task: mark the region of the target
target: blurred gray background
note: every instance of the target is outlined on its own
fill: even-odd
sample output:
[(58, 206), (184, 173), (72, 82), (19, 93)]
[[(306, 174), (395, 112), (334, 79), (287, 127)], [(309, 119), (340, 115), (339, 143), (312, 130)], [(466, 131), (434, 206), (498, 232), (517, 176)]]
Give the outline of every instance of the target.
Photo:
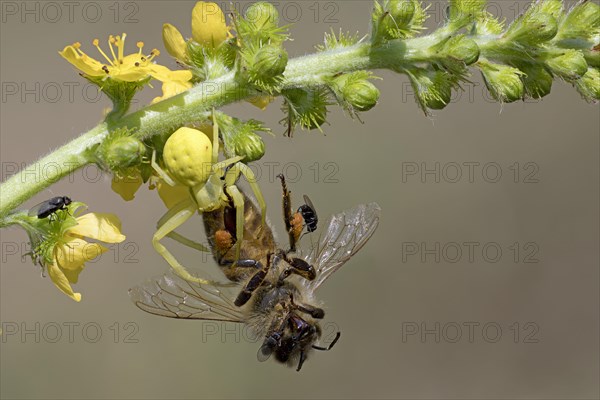
[[(20, 254), (27, 251), (25, 233), (16, 229), (2, 230), (1, 321), (5, 332), (0, 341), (0, 393), (3, 398), (588, 398), (599, 397), (599, 248), (599, 107), (585, 103), (569, 84), (558, 82), (544, 101), (500, 105), (490, 100), (477, 73), (446, 109), (428, 118), (416, 107), (407, 77), (381, 71), (381, 104), (362, 116), (364, 125), (334, 108), (322, 133), (298, 131), (293, 139), (284, 138), (278, 101), (263, 112), (245, 103), (225, 108), (235, 117), (263, 119), (277, 134), (266, 138), (267, 154), (256, 166), (274, 225), (281, 234), (280, 187), (273, 174), (285, 171), (297, 203), (304, 192), (310, 195), (322, 218), (362, 202), (378, 201), (384, 212), (379, 228), (369, 244), (318, 292), (327, 307), (325, 335), (330, 341), (336, 327), (342, 330), (341, 340), (331, 352), (315, 354), (299, 373), (273, 362), (257, 363), (258, 344), (248, 339), (247, 331), (234, 325), (172, 320), (143, 313), (129, 301), (127, 289), (168, 269), (149, 242), (164, 208), (156, 193), (141, 188), (134, 202), (126, 203), (110, 190), (110, 177), (89, 166), (33, 198), (26, 207), (59, 194), (88, 203), (92, 211), (114, 212), (121, 216), (127, 239), (87, 267), (75, 289), (84, 295), (80, 305), (65, 297)], [(108, 104), (57, 52), (77, 40), (90, 55), (97, 56), (91, 40), (127, 31), (129, 52), (139, 40), (162, 51), (159, 62), (175, 68), (161, 43), (162, 22), (172, 22), (188, 37), (192, 2), (163, 1), (83, 2), (2, 2), (1, 44), (1, 140), (2, 179), (99, 122)], [(329, 28), (368, 33), (370, 1), (278, 2), (283, 21), (294, 23), (287, 47), (292, 57), (311, 52)], [(211, 259), (164, 241), (186, 265), (206, 270), (216, 269)], [(493, 2), (491, 11), (511, 20), (528, 2)], [(202, 220), (196, 216), (181, 231), (203, 241)], [(440, 24), (446, 2), (435, 2), (430, 10), (429, 26)], [(147, 102), (160, 92), (160, 83), (138, 95), (139, 105)]]

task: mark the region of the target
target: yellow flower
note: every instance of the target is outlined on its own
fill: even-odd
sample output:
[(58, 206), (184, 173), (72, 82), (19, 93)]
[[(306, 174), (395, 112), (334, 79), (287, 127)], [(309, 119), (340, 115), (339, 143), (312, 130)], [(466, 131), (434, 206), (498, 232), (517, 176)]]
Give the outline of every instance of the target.
[(225, 17), (221, 9), (216, 3), (199, 1), (194, 7), (192, 13), (192, 36), (194, 40), (201, 45), (214, 48), (218, 46), (227, 39), (229, 31), (226, 24)]
[(61, 291), (77, 302), (81, 301), (81, 294), (73, 291), (71, 284), (77, 283), (79, 275), (85, 266), (85, 262), (89, 261), (108, 250), (98, 243), (90, 243), (84, 240), (85, 237), (108, 243), (119, 243), (126, 239), (121, 233), (121, 222), (115, 214), (95, 213), (88, 213), (76, 218), (77, 224), (66, 229), (56, 243), (53, 250), (53, 262), (47, 267), (50, 278)]
[(102, 63), (90, 57), (80, 49), (81, 44), (77, 42), (64, 48), (59, 54), (88, 77), (104, 80), (109, 79), (126, 82), (140, 82), (150, 77), (163, 82), (163, 95), (161, 99), (166, 98), (167, 94), (173, 95), (181, 92), (191, 87), (190, 79), (193, 77), (191, 71), (183, 70), (171, 71), (166, 67), (154, 63), (153, 59), (160, 54), (158, 50), (152, 50), (149, 55), (143, 55), (142, 50), (144, 45), (142, 41), (137, 43), (138, 52), (125, 56), (124, 52), (126, 33), (121, 36), (109, 36), (108, 43), (112, 59), (100, 48), (98, 38), (92, 42), (107, 63)]

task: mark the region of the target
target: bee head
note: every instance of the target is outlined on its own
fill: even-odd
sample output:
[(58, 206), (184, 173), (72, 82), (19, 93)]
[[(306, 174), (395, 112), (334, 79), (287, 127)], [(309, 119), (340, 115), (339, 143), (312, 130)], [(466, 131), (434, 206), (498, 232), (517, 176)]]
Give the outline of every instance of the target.
[(267, 337), (259, 350), (258, 355), (259, 361), (264, 361), (274, 354), (277, 361), (291, 365), (297, 364), (297, 372), (301, 369), (302, 365), (306, 359), (307, 355), (321, 335), (321, 329), (318, 323), (314, 321), (307, 321), (294, 313), (289, 313), (286, 325), (281, 332), (275, 332)]

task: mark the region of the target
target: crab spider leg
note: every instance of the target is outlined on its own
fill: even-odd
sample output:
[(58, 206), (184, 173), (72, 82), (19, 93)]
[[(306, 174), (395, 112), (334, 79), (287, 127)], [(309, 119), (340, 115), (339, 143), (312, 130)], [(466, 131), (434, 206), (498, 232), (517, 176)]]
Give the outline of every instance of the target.
[(169, 264), (179, 276), (187, 280), (202, 284), (215, 284), (213, 282), (192, 276), (176, 259), (167, 249), (165, 246), (160, 243), (160, 240), (172, 232), (190, 218), (197, 210), (197, 208), (191, 199), (182, 201), (169, 210), (164, 215), (159, 222), (158, 228), (153, 237), (152, 242), (154, 248)]
[(266, 203), (263, 197), (262, 193), (258, 184), (255, 176), (252, 170), (246, 165), (242, 163), (235, 164), (244, 176), (253, 191), (259, 206), (261, 210), (261, 217), (262, 215), (261, 224), (263, 225), (265, 224), (266, 214)]
[(218, 124), (217, 123), (215, 114), (215, 110), (214, 107), (212, 111), (213, 127), (213, 135), (212, 148), (213, 152), (212, 157), (212, 165), (216, 164), (218, 160), (219, 144)]
[(153, 150), (151, 162), (151, 167), (156, 171), (160, 178), (164, 180), (165, 182), (171, 186), (175, 186), (176, 182), (167, 174), (167, 172), (162, 169), (156, 161), (156, 152), (157, 151)]
[[(210, 250), (200, 243), (194, 241), (174, 231), (172, 231), (164, 235), (186, 246), (199, 251), (204, 252), (210, 252)], [(157, 227), (162, 226), (167, 220), (170, 216), (169, 213), (165, 213), (159, 220), (157, 223)]]
[(220, 172), (227, 168), (229, 166), (238, 162), (244, 158), (241, 156), (237, 156), (214, 164), (213, 163), (212, 169), (214, 173)]
[(181, 244), (196, 250), (203, 252), (210, 252), (210, 250), (200, 243), (194, 241), (174, 231), (172, 231), (165, 235), (165, 236), (170, 238), (180, 243)]
[(257, 183), (257, 180), (252, 170), (246, 165), (240, 162), (238, 162), (228, 171), (225, 177), (225, 185), (228, 187), (234, 185), (240, 174), (244, 175), (254, 194), (261, 210), (262, 221), (260, 222), (264, 225), (266, 217), (266, 202), (265, 202), (261, 191)]
[(236, 232), (237, 240), (235, 246), (236, 246), (235, 255), (235, 261), (239, 260), (240, 256), (241, 245), (243, 240), (244, 234), (244, 200), (243, 196), (239, 190), (234, 184), (230, 186), (226, 186), (226, 190), (229, 195), (233, 200), (234, 205), (236, 210)]

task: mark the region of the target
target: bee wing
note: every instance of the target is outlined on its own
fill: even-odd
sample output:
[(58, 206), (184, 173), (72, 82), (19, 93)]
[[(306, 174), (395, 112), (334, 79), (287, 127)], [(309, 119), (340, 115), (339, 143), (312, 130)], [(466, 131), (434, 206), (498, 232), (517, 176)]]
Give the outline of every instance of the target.
[(244, 322), (244, 316), (231, 300), (231, 296), (227, 295), (217, 287), (209, 285), (200, 285), (183, 279), (173, 273), (169, 272), (162, 276), (152, 278), (144, 283), (129, 290), (130, 297), (137, 307), (149, 313), (172, 318), (210, 320), (237, 322)]
[(303, 284), (309, 289), (314, 291), (330, 276), (336, 271), (364, 246), (375, 231), (378, 225), (381, 209), (377, 203), (371, 203), (360, 205), (352, 209), (344, 211), (331, 217), (324, 236), (320, 240), (318, 245), (310, 250), (305, 260), (316, 269), (316, 278), (312, 281), (304, 281)]

